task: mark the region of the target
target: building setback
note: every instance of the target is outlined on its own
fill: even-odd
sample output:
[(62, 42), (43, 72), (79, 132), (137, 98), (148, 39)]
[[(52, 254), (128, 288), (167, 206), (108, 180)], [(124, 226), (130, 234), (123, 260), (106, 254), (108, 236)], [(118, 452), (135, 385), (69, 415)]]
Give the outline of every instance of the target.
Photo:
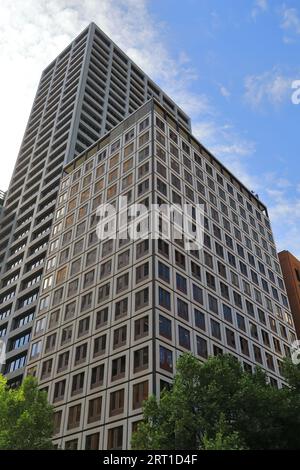
[(300, 261), (288, 251), (283, 251), (278, 254), (279, 258), (286, 288), (291, 310), (296, 330), (297, 338), (300, 339)]
[(93, 22), (46, 68), (42, 74), (5, 202), (5, 214), (1, 222), (0, 235), (0, 334), (5, 338), (7, 345), (7, 359), (2, 371), (6, 375), (11, 386), (17, 386), (21, 382), (27, 358), (28, 345), (40, 290), (40, 282), (44, 265), (63, 166), (78, 155), (138, 108), (151, 97), (155, 96), (185, 127), (190, 128), (190, 120), (187, 115), (104, 34)]
[[(65, 167), (65, 175), (61, 181), (47, 253), (37, 314), (34, 323), (27, 373), (37, 376), (42, 389), (47, 390), (49, 401), (55, 405), (55, 443), (58, 447), (77, 449), (129, 449), (132, 432), (141, 418), (142, 401), (150, 394), (159, 395), (161, 390), (172, 381), (177, 357), (187, 350), (203, 361), (210, 355), (230, 353), (242, 362), (245, 369), (251, 371), (257, 364), (263, 368), (274, 386), (282, 386), (281, 367), (283, 357), (290, 354), (290, 344), (295, 338), (295, 331), (266, 207), (193, 137), (168, 110), (152, 99)], [(204, 233), (204, 246), (202, 250), (186, 251), (181, 241), (171, 236), (169, 240), (147, 238), (143, 240), (121, 239), (100, 240), (97, 235), (97, 206), (107, 202), (116, 206), (119, 195), (126, 196), (129, 205), (137, 202), (149, 207), (152, 203), (205, 204)]]

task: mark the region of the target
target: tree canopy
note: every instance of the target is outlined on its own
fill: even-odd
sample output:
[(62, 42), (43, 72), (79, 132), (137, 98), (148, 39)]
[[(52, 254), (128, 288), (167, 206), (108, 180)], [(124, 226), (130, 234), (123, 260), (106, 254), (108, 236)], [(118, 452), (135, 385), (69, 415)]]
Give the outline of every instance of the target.
[(202, 363), (190, 354), (184, 354), (178, 360), (176, 373), (171, 389), (163, 391), (159, 400), (152, 396), (144, 404), (144, 417), (132, 439), (132, 449), (146, 449), (150, 450), (169, 449), (181, 450), (190, 449), (296, 449), (300, 448), (300, 368), (287, 361), (284, 368), (286, 380), (289, 386), (279, 389), (269, 384), (265, 373), (258, 367), (253, 374), (243, 370), (242, 366), (236, 359), (229, 355), (213, 357)]
[(11, 389), (7, 386), (6, 379), (0, 375), (0, 450), (11, 450), (48, 449), (52, 449), (51, 437), (53, 433), (53, 408), (47, 401), (47, 396), (45, 392), (39, 390), (36, 379), (30, 376), (25, 379), (20, 387), (15, 389)]

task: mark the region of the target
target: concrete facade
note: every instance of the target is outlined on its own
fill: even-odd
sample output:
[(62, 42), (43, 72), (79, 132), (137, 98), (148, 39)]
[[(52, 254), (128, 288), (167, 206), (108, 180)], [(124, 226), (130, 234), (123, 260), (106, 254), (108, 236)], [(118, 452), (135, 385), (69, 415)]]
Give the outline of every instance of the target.
[[(265, 370), (272, 385), (282, 387), (281, 366), (283, 357), (290, 355), (290, 345), (295, 339), (295, 331), (266, 207), (193, 137), (181, 123), (157, 102), (152, 99), (65, 167), (65, 174), (61, 181), (42, 279), (42, 286), (31, 341), (27, 372), (36, 376), (55, 408), (55, 443), (58, 447), (72, 449), (125, 449), (130, 447), (131, 434), (140, 419), (142, 402), (149, 394), (159, 395), (161, 390), (172, 381), (177, 357), (183, 352), (190, 351), (203, 362), (209, 356), (225, 353), (233, 354), (249, 372), (258, 364)], [(100, 240), (97, 234), (97, 207), (104, 202), (117, 206), (120, 194), (128, 199), (128, 206), (138, 202), (149, 208), (151, 204), (201, 204), (205, 206), (204, 229), (204, 246), (202, 250), (186, 251), (181, 241), (172, 236), (167, 241), (161, 238)]]

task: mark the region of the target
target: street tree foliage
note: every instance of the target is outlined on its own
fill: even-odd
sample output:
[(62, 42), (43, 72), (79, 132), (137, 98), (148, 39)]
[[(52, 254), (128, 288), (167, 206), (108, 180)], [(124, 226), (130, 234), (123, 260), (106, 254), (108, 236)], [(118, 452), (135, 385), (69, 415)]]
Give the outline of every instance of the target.
[(275, 449), (300, 449), (300, 367), (286, 360), (283, 373), (289, 386), (279, 389), (269, 384), (265, 373), (258, 367), (253, 374), (243, 370), (242, 366), (234, 357), (227, 355), (210, 358), (203, 364), (190, 354), (184, 354), (178, 360), (176, 373), (171, 389), (163, 391), (159, 400), (152, 396), (145, 401), (143, 409), (144, 417), (132, 439), (132, 449), (158, 450), (163, 449), (187, 450), (194, 449), (210, 450)]
[(7, 450), (52, 449), (51, 437), (53, 433), (53, 408), (47, 401), (47, 396), (45, 392), (39, 390), (36, 379), (30, 376), (25, 379), (20, 387), (15, 389), (11, 389), (7, 386), (6, 379), (0, 375), (0, 450)]

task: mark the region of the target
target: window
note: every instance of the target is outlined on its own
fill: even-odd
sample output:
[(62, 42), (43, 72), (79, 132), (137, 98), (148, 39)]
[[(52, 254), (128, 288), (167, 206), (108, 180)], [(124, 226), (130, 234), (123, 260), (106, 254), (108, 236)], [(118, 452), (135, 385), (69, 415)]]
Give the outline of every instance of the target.
[(178, 273), (176, 273), (176, 288), (182, 292), (185, 293), (187, 293), (187, 282), (186, 278), (181, 275)]
[(123, 378), (124, 378), (125, 374), (126, 361), (126, 357), (124, 356), (122, 356), (112, 361), (112, 374), (111, 379), (112, 381), (119, 380)]
[(236, 347), (235, 337), (235, 333), (231, 330), (227, 328), (226, 329), (226, 337), (227, 345), (235, 349)]
[(206, 282), (208, 287), (214, 290), (216, 290), (216, 286), (215, 277), (211, 274), (208, 272), (206, 272)]
[(69, 359), (70, 353), (71, 352), (67, 351), (58, 356), (58, 360), (57, 371), (58, 373), (63, 371), (67, 369), (69, 363)]
[(105, 354), (106, 350), (106, 334), (96, 338), (94, 341), (94, 345), (93, 356), (94, 358), (102, 355)]
[(84, 372), (81, 372), (81, 373), (74, 375), (72, 381), (71, 395), (74, 396), (74, 395), (82, 393), (84, 384)]
[(197, 309), (195, 309), (194, 312), (195, 322), (195, 326), (200, 329), (204, 331), (206, 331), (206, 327), (205, 314)]
[(135, 295), (135, 310), (138, 310), (144, 307), (149, 305), (149, 290), (150, 289), (146, 288), (142, 290), (137, 292)]
[(211, 332), (213, 337), (219, 340), (221, 340), (221, 330), (219, 322), (215, 321), (216, 320), (211, 319)]
[(199, 265), (192, 261), (191, 262), (191, 270), (193, 277), (198, 278), (200, 281), (201, 279), (201, 269)]
[(85, 450), (97, 450), (99, 449), (100, 435), (99, 433), (92, 433), (94, 434), (87, 435), (85, 441)]
[(44, 379), (50, 376), (52, 371), (52, 366), (53, 360), (51, 359), (44, 361), (42, 364), (41, 379)]
[(117, 426), (119, 427), (112, 428), (108, 430), (108, 436), (107, 449), (110, 450), (122, 450), (123, 442), (123, 426)]
[(135, 321), (134, 324), (134, 339), (137, 340), (144, 337), (148, 335), (149, 331), (149, 323), (148, 316), (146, 316)]
[(85, 362), (87, 355), (87, 343), (85, 343), (81, 345), (76, 347), (75, 354), (75, 365), (81, 364), (81, 363)]
[(207, 341), (203, 338), (198, 336), (196, 337), (197, 349), (197, 354), (201, 357), (207, 359), (208, 355)]
[(116, 288), (116, 292), (118, 293), (124, 290), (128, 289), (129, 285), (129, 273), (125, 273), (124, 275), (118, 277), (117, 279)]
[(186, 269), (185, 255), (176, 250), (175, 251), (175, 263), (184, 270)]
[(147, 239), (140, 242), (136, 245), (136, 257), (137, 259), (148, 254), (149, 250), (149, 240)]
[(79, 280), (78, 278), (72, 281), (68, 284), (68, 289), (67, 296), (70, 297), (76, 294), (77, 294), (79, 285)]
[(91, 308), (92, 306), (93, 292), (90, 292), (83, 296), (82, 295), (81, 302), (81, 312), (85, 311), (86, 310)]
[(118, 255), (118, 269), (122, 269), (120, 268), (127, 266), (129, 264), (129, 260), (130, 250), (126, 250), (126, 251)]
[(193, 299), (197, 302), (201, 304), (203, 304), (203, 292), (201, 288), (194, 284), (193, 285)]
[(172, 351), (171, 351), (163, 346), (161, 346), (159, 347), (160, 359), (160, 368), (172, 373), (173, 371), (173, 356)]
[(242, 353), (248, 356), (249, 356), (249, 349), (248, 342), (245, 338), (241, 337), (240, 338), (240, 344)]
[(91, 379), (90, 388), (93, 389), (95, 388), (103, 385), (104, 373), (104, 364), (102, 364), (92, 368), (91, 375)]
[(67, 430), (72, 429), (79, 426), (80, 422), (81, 410), (81, 405), (79, 404), (69, 408), (69, 412), (67, 426)]
[(165, 241), (161, 239), (159, 239), (158, 242), (158, 252), (167, 258), (169, 258), (169, 244)]
[(123, 316), (127, 315), (128, 309), (128, 299), (127, 297), (123, 299), (117, 302), (116, 301), (115, 308), (115, 321)]
[(113, 335), (113, 349), (116, 349), (125, 345), (126, 344), (127, 334), (127, 325), (123, 326), (114, 330)]
[(178, 328), (179, 341), (179, 345), (189, 350), (191, 349), (190, 338), (190, 331), (180, 326)]
[(246, 331), (246, 326), (244, 317), (237, 313), (236, 315), (237, 317), (237, 324), (239, 329), (243, 331)]
[(149, 274), (149, 264), (148, 262), (136, 268), (136, 283), (142, 282), (144, 280), (148, 278)]
[(123, 413), (124, 409), (124, 389), (122, 389), (111, 393), (110, 396), (110, 409), (109, 416), (114, 416)]
[(78, 334), (78, 338), (84, 335), (89, 333), (90, 319), (90, 317), (85, 317), (85, 318), (79, 321)]
[(171, 309), (171, 301), (170, 292), (169, 292), (164, 289), (160, 287), (159, 288), (159, 305), (169, 310)]
[(39, 342), (33, 343), (31, 350), (31, 354), (30, 357), (32, 358), (38, 356), (40, 354), (41, 350), (41, 341), (37, 341)]
[(231, 308), (224, 304), (223, 305), (223, 311), (224, 319), (227, 321), (231, 323), (233, 323), (232, 311)]
[(53, 427), (54, 435), (59, 433), (60, 431), (61, 422), (62, 416), (62, 410), (55, 412), (53, 418), (54, 424), (53, 422)]
[(100, 303), (104, 301), (109, 297), (110, 293), (110, 284), (109, 282), (104, 285), (100, 287), (99, 286), (98, 293), (98, 303)]
[(141, 371), (147, 368), (149, 363), (148, 351), (148, 347), (144, 347), (144, 348), (134, 351), (134, 373), (140, 372)]
[(102, 397), (98, 397), (91, 400), (89, 400), (88, 409), (88, 417), (87, 422), (88, 424), (93, 423), (97, 421), (100, 421), (101, 417), (102, 399)]
[(172, 340), (172, 325), (171, 320), (168, 319), (162, 315), (159, 315), (159, 334), (164, 337), (170, 340)]
[(52, 335), (47, 336), (46, 340), (45, 349), (45, 353), (47, 353), (54, 349), (55, 347), (57, 334), (56, 333), (50, 334)]
[(133, 388), (133, 393), (132, 406), (134, 410), (141, 408), (143, 404), (143, 401), (147, 399), (148, 397), (148, 381), (144, 381), (134, 385)]
[(187, 321), (189, 321), (188, 303), (184, 302), (183, 300), (178, 298), (177, 301), (177, 312), (180, 317)]
[(95, 275), (95, 270), (92, 270), (88, 272), (84, 275), (83, 283), (83, 287), (84, 289), (90, 286), (94, 283)]

